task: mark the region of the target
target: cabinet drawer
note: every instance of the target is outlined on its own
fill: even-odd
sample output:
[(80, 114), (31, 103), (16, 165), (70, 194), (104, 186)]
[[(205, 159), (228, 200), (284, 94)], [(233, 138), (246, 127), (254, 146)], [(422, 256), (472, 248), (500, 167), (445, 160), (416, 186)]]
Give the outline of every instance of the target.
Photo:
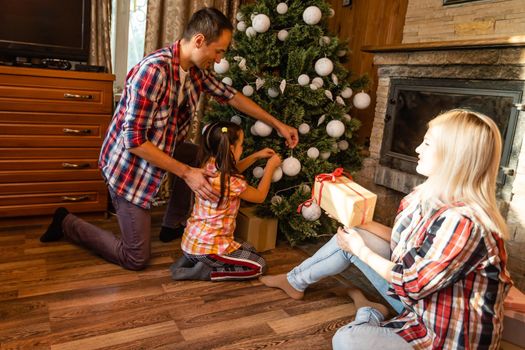
[(61, 160), (72, 159), (98, 159), (100, 152), (100, 147), (94, 148), (72, 148), (68, 149), (64, 148), (8, 148), (0, 147), (0, 160), (11, 160), (26, 159), (31, 161), (35, 161), (41, 159), (57, 159)]
[(56, 181), (70, 181), (93, 180), (99, 180), (102, 178), (98, 167), (96, 159), (67, 159), (65, 160), (0, 160), (0, 183), (17, 183), (41, 181), (43, 182)]
[(108, 116), (102, 115), (39, 113), (10, 112), (0, 111), (0, 138), (1, 146), (6, 147), (100, 147), (108, 127), (109, 120)]
[(111, 113), (112, 109), (112, 82), (104, 81), (77, 79), (72, 79), (61, 77), (52, 77), (32, 76), (12, 74), (0, 74), (0, 102), (3, 110), (20, 111), (65, 112), (96, 113)]
[(79, 181), (75, 182), (70, 182), (54, 183), (50, 182), (38, 183), (8, 184), (0, 184), (0, 217), (7, 217), (52, 214), (56, 208), (62, 206), (74, 213), (85, 212), (104, 211), (107, 207), (107, 189), (103, 181)]

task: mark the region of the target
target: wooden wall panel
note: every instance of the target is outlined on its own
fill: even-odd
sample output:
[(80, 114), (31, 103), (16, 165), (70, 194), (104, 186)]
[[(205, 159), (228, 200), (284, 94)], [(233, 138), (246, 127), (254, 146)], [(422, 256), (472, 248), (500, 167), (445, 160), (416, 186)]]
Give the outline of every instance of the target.
[(382, 46), (380, 45), (398, 44), (402, 43), (403, 30), (408, 0), (353, 0), (352, 6), (343, 6), (341, 0), (328, 0), (335, 12), (335, 16), (329, 21), (329, 27), (333, 34), (348, 40), (351, 50), (347, 67), (357, 77), (367, 73), (370, 78), (370, 85), (367, 91), (372, 96), (372, 102), (370, 107), (363, 111), (354, 110), (353, 115), (362, 121), (362, 126), (360, 130), (358, 139), (361, 144), (367, 145), (371, 133), (374, 116), (375, 104), (375, 94), (377, 86), (377, 71), (373, 64), (373, 54), (361, 52), (361, 47), (367, 45)]

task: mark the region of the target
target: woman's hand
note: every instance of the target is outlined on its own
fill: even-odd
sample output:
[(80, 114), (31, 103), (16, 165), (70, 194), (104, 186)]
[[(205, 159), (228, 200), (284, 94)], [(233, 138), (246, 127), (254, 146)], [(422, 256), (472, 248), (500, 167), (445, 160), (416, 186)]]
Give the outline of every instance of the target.
[(269, 148), (265, 148), (263, 149), (258, 151), (254, 153), (256, 159), (262, 159), (269, 158), (276, 154), (276, 153), (273, 149)]
[(367, 248), (366, 244), (362, 238), (356, 230), (349, 228), (345, 228), (339, 227), (337, 234), (337, 242), (339, 246), (342, 250), (346, 251), (358, 257), (363, 248)]

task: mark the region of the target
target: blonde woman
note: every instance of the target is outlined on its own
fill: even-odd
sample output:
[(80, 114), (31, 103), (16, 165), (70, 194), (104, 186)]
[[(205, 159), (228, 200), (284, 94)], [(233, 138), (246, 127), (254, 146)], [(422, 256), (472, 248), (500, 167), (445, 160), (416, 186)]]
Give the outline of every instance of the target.
[(354, 322), (339, 329), (333, 339), (333, 349), (499, 349), (503, 317), (503, 301), (512, 283), (506, 268), (507, 257), (504, 246), (507, 231), (504, 220), (497, 208), (495, 194), (501, 151), (501, 136), (495, 123), (487, 116), (467, 110), (458, 109), (445, 112), (432, 120), (422, 143), (416, 150), (419, 156), (417, 172), (427, 177), (426, 181), (402, 200), (392, 229), (374, 222), (358, 229), (343, 228), (313, 256), (285, 275), (260, 277), (267, 286), (280, 288), (293, 298), (301, 299), (307, 286), (327, 276), (339, 273), (352, 263), (362, 270), (398, 314), (386, 322), (387, 311), (384, 306), (370, 303), (358, 290), (348, 292), (359, 308)]

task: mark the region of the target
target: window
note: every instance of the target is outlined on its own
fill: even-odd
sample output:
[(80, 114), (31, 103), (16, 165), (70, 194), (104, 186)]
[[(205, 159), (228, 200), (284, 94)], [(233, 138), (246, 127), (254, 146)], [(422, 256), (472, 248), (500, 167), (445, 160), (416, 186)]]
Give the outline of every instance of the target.
[(138, 62), (144, 57), (144, 45), (146, 25), (147, 5), (148, 0), (112, 0), (112, 18), (111, 41), (111, 47), (114, 72), (116, 76), (115, 87), (116, 95), (122, 91), (127, 72)]

